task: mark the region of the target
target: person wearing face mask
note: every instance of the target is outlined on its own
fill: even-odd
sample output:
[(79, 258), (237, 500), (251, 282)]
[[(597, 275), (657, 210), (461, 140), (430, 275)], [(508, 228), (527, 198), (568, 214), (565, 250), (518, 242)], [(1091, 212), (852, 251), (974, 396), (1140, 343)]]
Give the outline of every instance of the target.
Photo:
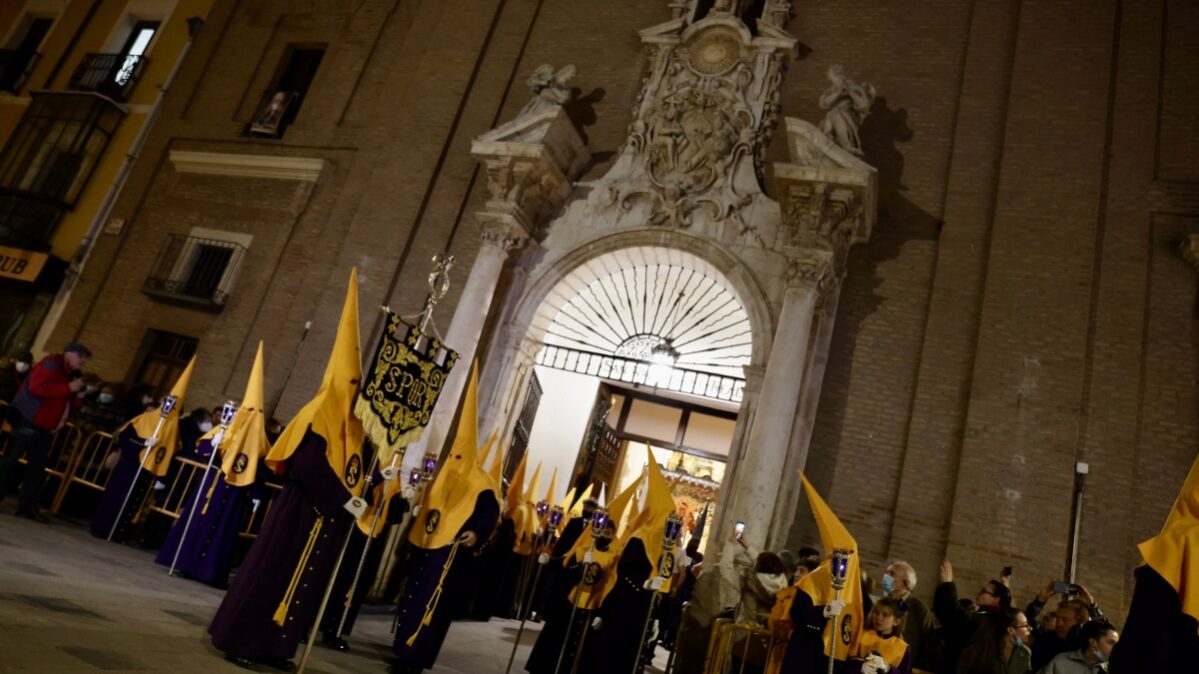
[(103, 432), (112, 433), (120, 426), (124, 419), (117, 403), (116, 387), (110, 383), (100, 382), (97, 395), (87, 398), (85, 403), (73, 422), (81, 431), (85, 437), (94, 432)]
[(844, 667), (842, 674), (910, 674), (912, 670), (912, 659), (910, 647), (901, 636), (905, 619), (905, 601), (884, 597), (874, 604), (866, 622), (869, 627), (863, 631), (855, 650), (851, 654)]
[(78, 343), (70, 343), (61, 354), (53, 354), (45, 357), (29, 370), (27, 379), (22, 383), (12, 403), (21, 416), (13, 428), (11, 442), (0, 464), (0, 500), (5, 494), (10, 477), (19, 458), (24, 455), (28, 461), (21, 478), (19, 506), (16, 515), (44, 523), (50, 521), (38, 512), (38, 500), (45, 477), (45, 471), (53, 436), (82, 407), (84, 383), (80, 371), (91, 355), (90, 350)]
[(927, 606), (913, 594), (917, 584), (917, 572), (907, 561), (895, 560), (888, 566), (879, 583), (883, 597), (903, 601), (905, 608), (902, 633), (903, 638), (911, 650), (913, 668), (918, 671), (934, 671), (940, 658), (940, 640), (936, 630), (936, 620)]
[(1108, 672), (1108, 661), (1114, 647), (1119, 640), (1119, 634), (1112, 624), (1104, 620), (1091, 620), (1082, 626), (1078, 636), (1084, 645), (1078, 650), (1058, 654), (1039, 674), (1094, 674)]
[(31, 353), (27, 352), (13, 358), (10, 362), (9, 366), (0, 371), (0, 400), (11, 403), (32, 366), (33, 358)]
[(180, 423), (179, 437), (181, 446), (180, 451), (182, 455), (192, 458), (198, 458), (197, 445), (198, 440), (213, 429), (213, 424), (208, 410), (204, 408), (195, 408)]

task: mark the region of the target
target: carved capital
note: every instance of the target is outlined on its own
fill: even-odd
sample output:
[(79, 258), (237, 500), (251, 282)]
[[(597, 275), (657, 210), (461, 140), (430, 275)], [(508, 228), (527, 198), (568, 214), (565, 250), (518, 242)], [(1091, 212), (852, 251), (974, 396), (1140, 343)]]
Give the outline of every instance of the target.
[(500, 217), (486, 217), (488, 214), (480, 214), (480, 218), (483, 222), (481, 232), (481, 237), (485, 245), (495, 246), (507, 254), (522, 247), (530, 238), (524, 227), (513, 219)]
[(853, 243), (861, 208), (856, 198), (854, 190), (825, 182), (791, 182), (782, 196), (781, 215), (792, 245), (827, 249), (842, 253)]
[(1183, 259), (1190, 263), (1199, 272), (1199, 234), (1191, 234), (1184, 238), (1181, 244), (1180, 249)]
[(832, 251), (809, 249), (798, 249), (787, 256), (788, 270), (787, 277), (788, 287), (803, 287), (815, 289), (819, 294), (824, 295), (837, 285), (838, 268), (837, 261)]

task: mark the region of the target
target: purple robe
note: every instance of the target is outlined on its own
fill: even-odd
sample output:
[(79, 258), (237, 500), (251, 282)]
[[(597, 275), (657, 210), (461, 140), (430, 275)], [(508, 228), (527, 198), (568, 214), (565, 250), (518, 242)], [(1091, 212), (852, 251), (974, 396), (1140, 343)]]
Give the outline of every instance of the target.
[[(499, 505), (491, 491), (478, 494), (473, 513), (458, 532), (473, 531), (480, 542), (475, 549), (459, 548), (442, 587), (442, 593), (433, 613), (430, 624), (420, 627), (428, 603), (437, 587), (453, 545), (431, 550), (412, 546), (398, 609), (399, 614), (393, 651), (399, 663), (431, 669), (436, 660), (453, 618), (461, 613), (473, 594), (478, 579), (484, 544), (499, 520)], [(420, 633), (412, 646), (406, 642), (420, 628)]]
[[(352, 518), (343, 506), (351, 497), (338, 475), (334, 473), (325, 457), (326, 441), (309, 430), (287, 462), (287, 483), (272, 506), (259, 534), (218, 609), (209, 630), (215, 647), (231, 655), (252, 659), (293, 657), (300, 639), (306, 636), (312, 626)], [(275, 614), (287, 595), (297, 571), (298, 575), (281, 626), (274, 621)], [(311, 547), (309, 541), (318, 518), (322, 522)], [(310, 547), (306, 560), (303, 553)]]
[[(180, 513), (155, 560), (158, 564), (170, 567), (178, 549), (177, 571), (185, 576), (218, 588), (223, 588), (227, 585), (238, 534), (245, 490), (227, 483), (218, 463), (213, 464), (204, 480), (195, 479), (191, 490), (187, 495)], [(180, 549), (181, 539), (198, 492), (200, 499), (197, 510), (187, 530), (187, 538)], [(209, 441), (204, 441), (198, 448), (202, 460), (206, 461), (212, 450)]]
[[(376, 576), (386, 548), (387, 531), (390, 526), (400, 524), (408, 508), (408, 503), (402, 496), (396, 495), (392, 499), (385, 522), (388, 523), (367, 549), (367, 537), (356, 527), (352, 534), (325, 613), (322, 618), (320, 630), (324, 635), (344, 637), (351, 634), (362, 604)], [(347, 611), (346, 601), (357, 572), (358, 580)], [(361, 573), (357, 570), (360, 562), (362, 566)], [(376, 478), (375, 484), (382, 478)]]
[[(631, 672), (637, 664), (645, 646), (643, 640), (646, 616), (651, 607), (653, 592), (642, 588), (653, 569), (647, 558), (643, 542), (634, 537), (627, 544), (616, 565), (617, 581), (595, 614), (602, 619), (602, 627), (588, 635), (578, 672), (585, 674), (599, 674)], [(635, 671), (644, 671), (639, 666)], [(568, 659), (574, 654), (568, 653)]]
[[(118, 434), (119, 461), (113, 469), (102, 497), (90, 522), (91, 534), (101, 538), (107, 538), (114, 522), (120, 517), (120, 521), (112, 538), (112, 542), (124, 542), (132, 532), (134, 516), (146, 497), (147, 492), (156, 480), (151, 472), (140, 468), (140, 454), (144, 447), (145, 440), (136, 434), (132, 426), (128, 426)], [(130, 484), (134, 485), (133, 492), (129, 496)], [(123, 513), (120, 507), (126, 503)]]

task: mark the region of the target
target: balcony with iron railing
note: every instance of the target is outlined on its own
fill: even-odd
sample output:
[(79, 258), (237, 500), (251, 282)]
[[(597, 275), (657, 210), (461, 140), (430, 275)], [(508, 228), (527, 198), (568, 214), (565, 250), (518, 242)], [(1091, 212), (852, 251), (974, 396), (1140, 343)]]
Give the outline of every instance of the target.
[(148, 62), (147, 57), (124, 54), (113, 54), (91, 53), (85, 55), (72, 75), (69, 84), (70, 90), (94, 92), (120, 102), (127, 102)]
[(744, 392), (745, 380), (741, 378), (689, 369), (641, 360), (545, 344), (538, 352), (535, 359), (536, 364), (560, 370), (593, 376), (614, 381), (654, 387), (663, 390), (736, 403), (741, 401)]
[(41, 56), (38, 52), (20, 49), (0, 49), (0, 91), (6, 91), (14, 94), (19, 92), (36, 66)]
[(27, 193), (0, 188), (0, 243), (36, 250), (47, 249), (58, 224), (67, 209), (60, 201)]
[(247, 248), (235, 242), (174, 234), (170, 234), (160, 252), (153, 267), (142, 288), (146, 294), (163, 299), (199, 305), (209, 309), (221, 310), (226, 304)]

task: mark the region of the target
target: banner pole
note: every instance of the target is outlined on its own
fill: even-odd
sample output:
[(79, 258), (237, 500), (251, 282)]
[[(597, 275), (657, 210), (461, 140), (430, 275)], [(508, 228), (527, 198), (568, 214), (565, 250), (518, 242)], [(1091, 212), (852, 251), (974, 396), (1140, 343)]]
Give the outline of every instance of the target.
[(196, 494), (175, 552), (168, 573), (169, 577), (174, 575), (177, 563), (193, 520), (210, 471), (229, 427), (238, 410), (237, 404), (232, 401), (227, 401), (222, 409), (220, 431), (213, 437), (209, 459), (202, 475), (200, 483), (197, 488)]

